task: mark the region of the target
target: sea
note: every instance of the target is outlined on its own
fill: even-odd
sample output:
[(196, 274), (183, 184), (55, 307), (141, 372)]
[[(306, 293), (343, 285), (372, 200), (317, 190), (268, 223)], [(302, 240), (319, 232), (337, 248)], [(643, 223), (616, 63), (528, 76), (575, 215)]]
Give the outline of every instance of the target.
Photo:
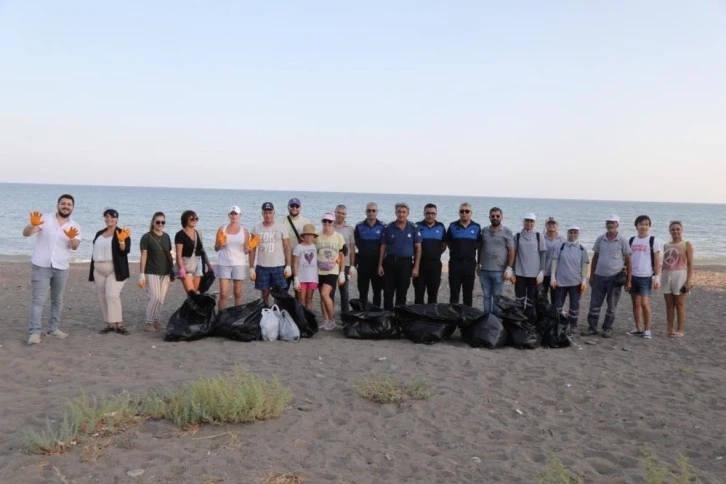
[[(438, 206), (438, 220), (447, 225), (458, 218), (458, 207), (464, 201), (473, 206), (473, 220), (488, 227), (488, 211), (493, 206), (501, 208), (504, 215), (504, 225), (516, 232), (521, 229), (523, 214), (533, 211), (537, 217), (537, 229), (543, 230), (546, 217), (553, 216), (558, 220), (561, 234), (566, 236), (566, 227), (576, 223), (581, 229), (580, 242), (590, 251), (597, 236), (603, 233), (606, 216), (617, 213), (621, 221), (621, 233), (628, 237), (635, 235), (634, 219), (641, 214), (647, 214), (653, 221), (651, 233), (663, 241), (669, 240), (668, 227), (670, 220), (681, 220), (684, 226), (684, 237), (693, 244), (696, 263), (700, 265), (726, 265), (726, 204), (715, 204), (515, 198), (397, 194), (213, 189), (0, 183), (0, 192), (4, 207), (0, 212), (0, 261), (29, 261), (35, 238), (22, 236), (23, 227), (28, 225), (30, 211), (54, 212), (59, 194), (70, 193), (76, 199), (72, 217), (82, 227), (82, 242), (72, 261), (82, 263), (90, 260), (94, 233), (105, 227), (102, 214), (106, 208), (114, 208), (120, 213), (119, 225), (130, 227), (134, 243), (147, 231), (154, 211), (163, 211), (167, 218), (167, 231), (172, 238), (181, 227), (180, 214), (189, 208), (199, 215), (198, 229), (211, 249), (216, 230), (228, 220), (227, 215), (232, 205), (239, 205), (243, 211), (241, 222), (247, 228), (261, 222), (261, 203), (272, 202), (279, 217), (287, 214), (287, 201), (294, 196), (302, 201), (302, 213), (319, 228), (322, 213), (333, 212), (336, 205), (345, 204), (348, 211), (347, 222), (352, 225), (364, 219), (366, 203), (377, 202), (380, 220), (387, 222), (395, 220), (395, 203), (406, 202), (411, 208), (410, 221), (417, 222), (423, 219), (423, 206), (429, 202)], [(138, 244), (133, 244), (130, 260), (137, 261), (139, 257)], [(210, 259), (215, 260), (214, 251), (209, 249)]]

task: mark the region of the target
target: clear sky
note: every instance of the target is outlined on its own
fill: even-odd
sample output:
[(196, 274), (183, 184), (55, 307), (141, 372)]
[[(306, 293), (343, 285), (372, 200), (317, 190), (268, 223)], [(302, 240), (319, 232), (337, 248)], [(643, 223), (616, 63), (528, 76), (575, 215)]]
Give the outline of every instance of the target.
[(0, 0), (0, 181), (17, 182), (405, 193), (560, 198), (726, 202), (726, 34), (726, 0), (505, 1), (407, 0), (330, 1)]

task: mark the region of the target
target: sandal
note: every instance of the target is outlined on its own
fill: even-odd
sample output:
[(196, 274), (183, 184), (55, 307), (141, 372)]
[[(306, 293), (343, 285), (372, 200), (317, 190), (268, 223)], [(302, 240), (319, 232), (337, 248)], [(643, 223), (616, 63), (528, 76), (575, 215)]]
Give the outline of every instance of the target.
[(117, 333), (123, 335), (128, 335), (130, 334), (128, 330), (124, 327), (126, 326), (119, 326), (115, 328), (116, 332)]
[(149, 332), (154, 332), (158, 330), (157, 325), (158, 323), (147, 322), (144, 328), (144, 331)]
[(116, 329), (116, 328), (112, 326), (108, 326), (98, 332), (101, 334), (107, 334), (115, 331)]
[(158, 322), (154, 322), (153, 325), (155, 331), (158, 331), (162, 329), (162, 327), (160, 323)]
[(675, 338), (683, 338), (684, 336), (685, 335), (681, 332), (675, 332), (671, 334), (670, 337)]

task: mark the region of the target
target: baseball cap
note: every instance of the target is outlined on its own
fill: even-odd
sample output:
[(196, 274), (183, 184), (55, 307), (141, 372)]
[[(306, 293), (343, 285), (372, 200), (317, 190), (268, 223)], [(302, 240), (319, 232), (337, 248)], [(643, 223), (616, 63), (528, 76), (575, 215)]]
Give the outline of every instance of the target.
[(270, 202), (266, 202), (262, 204), (262, 210), (265, 211), (270, 211), (274, 210), (274, 205)]
[(553, 223), (557, 224), (557, 221), (555, 217), (551, 216), (547, 218), (546, 223)]
[(291, 198), (288, 202), (288, 206), (295, 204), (297, 205), (301, 205), (301, 201), (297, 198)]
[(614, 214), (611, 214), (606, 218), (606, 222), (610, 221), (613, 222), (619, 223), (619, 219), (618, 215)]
[(239, 206), (234, 205), (230, 208), (229, 212), (231, 213), (233, 212), (237, 214), (241, 214), (241, 210)]
[(322, 219), (323, 220), (331, 221), (335, 221), (335, 216), (331, 213), (327, 212), (323, 214)]
[(580, 227), (576, 225), (570, 225), (567, 230), (569, 231), (573, 230), (580, 231)]
[(536, 216), (534, 213), (530, 212), (528, 213), (526, 213), (523, 218), (525, 220), (531, 220), (536, 221)]

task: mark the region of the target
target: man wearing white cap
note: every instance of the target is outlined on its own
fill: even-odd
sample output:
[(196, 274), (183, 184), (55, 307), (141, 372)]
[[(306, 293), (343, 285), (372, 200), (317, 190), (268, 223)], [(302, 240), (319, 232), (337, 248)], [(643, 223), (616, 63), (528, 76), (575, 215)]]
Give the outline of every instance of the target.
[(597, 329), (601, 308), (604, 302), (608, 304), (602, 328), (602, 337), (608, 338), (612, 336), (615, 313), (622, 290), (623, 284), (629, 291), (631, 284), (631, 250), (627, 240), (620, 236), (618, 232), (619, 224), (619, 217), (614, 214), (606, 217), (606, 233), (597, 238), (593, 247), (592, 269), (589, 280), (592, 291), (588, 316), (588, 330), (581, 333), (582, 336), (593, 336), (598, 334)]
[(217, 259), (216, 277), (219, 282), (220, 291), (218, 303), (220, 311), (227, 306), (230, 290), (230, 280), (232, 285), (235, 306), (242, 305), (243, 282), (248, 274), (249, 232), (240, 224), (241, 210), (237, 205), (231, 207), (228, 213), (229, 223), (218, 228), (216, 236), (214, 249), (218, 252)]
[(515, 235), (515, 254), (514, 275), (512, 279), (515, 285), (515, 296), (525, 302), (525, 312), (530, 319), (534, 320), (534, 306), (536, 287), (543, 283), (546, 247), (543, 238), (539, 232), (535, 231), (535, 225), (536, 217), (534, 213), (527, 213), (523, 218), (523, 230)]
[(553, 275), (552, 266), (553, 256), (567, 240), (566, 238), (561, 236), (558, 231), (558, 224), (555, 218), (551, 216), (546, 219), (545, 226), (544, 238), (546, 250), (545, 257), (544, 280), (542, 286), (543, 292), (545, 299), (550, 292), (550, 302), (554, 303), (554, 290), (550, 291), (552, 273)]
[(553, 303), (559, 313), (563, 312), (565, 300), (569, 297), (569, 309), (568, 313), (569, 329), (572, 333), (577, 327), (579, 312), (579, 304), (581, 296), (585, 291), (588, 276), (589, 258), (587, 251), (578, 241), (580, 229), (577, 225), (573, 225), (568, 228), (566, 242), (564, 242), (554, 251), (552, 260), (550, 285), (553, 290)]

